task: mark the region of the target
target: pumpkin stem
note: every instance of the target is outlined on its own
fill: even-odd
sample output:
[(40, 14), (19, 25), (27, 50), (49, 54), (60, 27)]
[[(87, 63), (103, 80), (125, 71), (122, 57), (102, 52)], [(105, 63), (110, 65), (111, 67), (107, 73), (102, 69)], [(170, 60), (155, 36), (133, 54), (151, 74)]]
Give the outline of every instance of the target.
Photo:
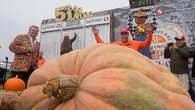
[(43, 93), (49, 96), (49, 97), (53, 97), (52, 96), (59, 100), (61, 102), (65, 102), (71, 99), (76, 94), (77, 90), (79, 87), (79, 80), (77, 76), (67, 75), (60, 75), (60, 76), (50, 79), (44, 84), (43, 89)]

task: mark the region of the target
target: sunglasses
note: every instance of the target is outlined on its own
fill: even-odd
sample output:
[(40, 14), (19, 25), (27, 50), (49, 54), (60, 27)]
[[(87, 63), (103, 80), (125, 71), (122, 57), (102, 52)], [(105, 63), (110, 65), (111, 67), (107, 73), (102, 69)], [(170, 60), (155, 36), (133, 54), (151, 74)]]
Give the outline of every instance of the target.
[(127, 32), (122, 32), (119, 34), (124, 35), (130, 34)]
[(181, 41), (185, 39), (183, 39), (174, 39), (177, 41)]

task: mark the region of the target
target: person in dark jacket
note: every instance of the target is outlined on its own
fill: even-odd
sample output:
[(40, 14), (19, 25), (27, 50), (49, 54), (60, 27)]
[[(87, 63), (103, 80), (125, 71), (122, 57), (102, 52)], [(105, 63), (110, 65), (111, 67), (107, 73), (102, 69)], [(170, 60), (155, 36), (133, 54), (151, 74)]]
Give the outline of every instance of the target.
[(192, 70), (191, 76), (194, 78), (195, 78), (195, 47), (194, 43), (193, 43), (190, 48), (191, 54), (192, 59), (193, 57)]
[[(194, 53), (192, 66), (192, 73), (191, 75), (194, 79), (195, 77), (195, 53)], [(194, 50), (194, 52), (195, 52), (195, 51)]]
[(68, 35), (64, 35), (64, 38), (62, 44), (61, 42), (61, 47), (60, 54), (62, 55), (69, 52), (73, 50), (72, 48), (72, 44), (76, 39), (77, 35), (78, 34), (74, 33), (74, 36), (71, 40)]
[(195, 44), (194, 46), (195, 43), (192, 43), (190, 47), (191, 54), (191, 58), (193, 58), (192, 66), (191, 77), (188, 79), (190, 79), (189, 84), (190, 85), (189, 92), (193, 101), (195, 102), (195, 89), (194, 91), (193, 86), (195, 86), (193, 82), (193, 81), (195, 78)]
[(171, 71), (183, 84), (186, 89), (189, 90), (189, 75), (188, 60), (189, 56), (190, 58), (191, 53), (188, 46), (187, 46), (185, 41), (185, 37), (181, 36), (182, 37), (177, 36), (179, 37), (175, 37), (176, 43), (168, 43), (168, 44), (164, 51), (164, 57), (166, 58), (170, 58), (170, 67)]

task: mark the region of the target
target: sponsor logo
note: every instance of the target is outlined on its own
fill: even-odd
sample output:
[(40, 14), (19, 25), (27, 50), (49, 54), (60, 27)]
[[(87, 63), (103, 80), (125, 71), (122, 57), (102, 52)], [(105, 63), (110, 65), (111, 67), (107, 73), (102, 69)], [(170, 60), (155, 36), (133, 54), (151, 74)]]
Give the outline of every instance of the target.
[(164, 12), (161, 8), (157, 8), (156, 13), (158, 16), (165, 14), (164, 13)]
[(63, 22), (63, 29), (67, 29), (76, 28), (83, 27), (84, 25), (83, 21), (84, 22), (83, 20), (73, 20), (75, 21), (71, 21)]
[(104, 21), (109, 21), (109, 17), (104, 17)]

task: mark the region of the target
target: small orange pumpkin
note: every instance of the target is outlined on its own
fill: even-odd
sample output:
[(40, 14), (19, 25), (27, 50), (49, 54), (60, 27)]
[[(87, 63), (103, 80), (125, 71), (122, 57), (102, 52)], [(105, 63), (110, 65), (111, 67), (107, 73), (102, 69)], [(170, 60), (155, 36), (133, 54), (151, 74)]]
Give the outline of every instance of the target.
[(25, 82), (21, 79), (17, 77), (19, 76), (16, 76), (16, 77), (8, 79), (5, 83), (4, 85), (4, 89), (10, 91), (23, 91), (25, 88)]
[(39, 68), (33, 72), (28, 81), (28, 87), (22, 94), (19, 100), (20, 104), (19, 110), (195, 110), (195, 106), (188, 93), (183, 87), (181, 83), (170, 71), (161, 66), (140, 54), (138, 52), (122, 46), (110, 45), (100, 44), (102, 45), (96, 45), (91, 47), (70, 52), (59, 57), (48, 61)]

